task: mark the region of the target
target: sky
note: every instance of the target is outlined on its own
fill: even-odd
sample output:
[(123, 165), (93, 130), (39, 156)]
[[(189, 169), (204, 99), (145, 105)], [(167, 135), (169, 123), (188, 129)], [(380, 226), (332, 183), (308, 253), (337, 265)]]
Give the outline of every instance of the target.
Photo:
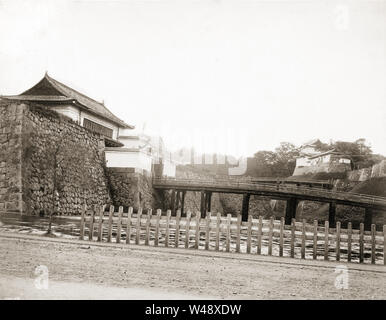
[(316, 137), (325, 142), (343, 140), (348, 142), (365, 137), (375, 153), (386, 155), (386, 1), (292, 0), (236, 1), (222, 0), (208, 1), (162, 0), (130, 1), (36, 1), (0, 0), (0, 95), (19, 94), (37, 83), (47, 70), (50, 76), (105, 104), (115, 114), (128, 123), (135, 125), (137, 131), (161, 136), (171, 150), (192, 146), (199, 152), (217, 152), (249, 157), (259, 150), (273, 150), (283, 141), (291, 142), (298, 146)]

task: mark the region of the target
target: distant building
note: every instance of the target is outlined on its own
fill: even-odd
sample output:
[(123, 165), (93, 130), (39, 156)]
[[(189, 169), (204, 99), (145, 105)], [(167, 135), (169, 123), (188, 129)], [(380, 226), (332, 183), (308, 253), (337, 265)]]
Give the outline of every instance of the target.
[(106, 148), (106, 159), (109, 166), (118, 167), (124, 167), (128, 166), (143, 170), (149, 173), (151, 172), (158, 177), (164, 176), (169, 177), (175, 177), (176, 171), (176, 163), (172, 160), (170, 152), (168, 152), (161, 137), (154, 137), (141, 133), (128, 135), (122, 135), (118, 137), (118, 141), (124, 145), (120, 148)]
[(309, 156), (313, 156), (319, 154), (320, 152), (317, 147), (321, 145), (321, 141), (318, 139), (314, 139), (305, 143), (301, 146), (299, 151), (300, 155), (305, 157)]
[(308, 174), (312, 174), (322, 172), (332, 173), (333, 172), (344, 172), (352, 170), (352, 162), (350, 157), (342, 153), (338, 152), (334, 149), (322, 152), (318, 150), (318, 146), (322, 143), (317, 138), (306, 143), (301, 146), (299, 152), (300, 156), (296, 160), (296, 166), (293, 174), (294, 176)]

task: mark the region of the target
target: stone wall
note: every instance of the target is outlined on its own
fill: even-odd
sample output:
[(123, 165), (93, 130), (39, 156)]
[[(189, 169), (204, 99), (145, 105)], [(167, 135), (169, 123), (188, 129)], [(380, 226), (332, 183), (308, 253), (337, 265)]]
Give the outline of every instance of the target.
[(360, 169), (358, 170), (354, 170), (348, 173), (347, 179), (350, 181), (360, 182), (365, 181), (371, 178), (382, 177), (386, 177), (386, 160), (382, 160), (382, 161), (372, 166), (372, 167)]
[(359, 182), (364, 181), (370, 179), (371, 175), (371, 169), (373, 168), (362, 168), (364, 169), (354, 170), (348, 173), (347, 178), (350, 181), (354, 181)]
[(12, 103), (0, 103), (0, 211), (12, 211), (21, 212), (23, 209), (21, 171), (21, 154), (22, 148), (21, 133), (23, 121), (23, 116), (24, 106)]
[(144, 210), (157, 208), (161, 205), (157, 201), (157, 195), (152, 187), (151, 177), (144, 172), (140, 172), (133, 168), (119, 168), (109, 167), (107, 170), (112, 201), (115, 206), (122, 206), (126, 208), (131, 206), (136, 212), (140, 206)]
[[(1, 164), (7, 172), (12, 172), (12, 178), (0, 176), (0, 183), (8, 185), (8, 194), (10, 187), (19, 187), (18, 199), (19, 203), (17, 209), (26, 213), (45, 215), (53, 212), (59, 214), (79, 214), (85, 202), (89, 206), (97, 204), (105, 204), (110, 202), (109, 192), (107, 187), (104, 166), (104, 141), (100, 136), (80, 126), (67, 117), (38, 104), (13, 102), (0, 102), (2, 113), (9, 117), (9, 127), (2, 129), (7, 132), (14, 130), (15, 134), (9, 133), (1, 138), (5, 145), (4, 149), (7, 159), (14, 154), (19, 154), (15, 162), (8, 162)], [(10, 194), (8, 199), (17, 199), (16, 194)], [(5, 203), (6, 209), (9, 210), (15, 206)], [(17, 171), (17, 175), (13, 174)]]
[(372, 166), (371, 173), (371, 178), (378, 177), (386, 177), (386, 160), (382, 160), (381, 162)]

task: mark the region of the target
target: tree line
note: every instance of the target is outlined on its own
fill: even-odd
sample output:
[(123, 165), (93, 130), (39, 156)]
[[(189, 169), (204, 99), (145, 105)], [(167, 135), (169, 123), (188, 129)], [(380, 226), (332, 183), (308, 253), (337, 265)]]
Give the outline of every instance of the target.
[[(281, 142), (279, 146), (273, 151), (268, 151), (264, 150), (256, 152), (254, 155), (254, 165), (252, 169), (248, 169), (248, 175), (259, 177), (287, 177), (292, 175), (294, 171), (296, 163), (296, 158), (300, 156), (300, 148), (289, 142)], [(318, 140), (315, 144), (315, 149), (321, 153), (332, 149), (349, 157), (352, 163), (352, 169), (359, 169), (369, 167), (377, 163), (386, 158), (383, 156), (378, 154), (374, 154), (370, 146), (364, 138), (360, 138), (353, 142), (341, 141), (332, 142), (328, 143), (324, 143)]]

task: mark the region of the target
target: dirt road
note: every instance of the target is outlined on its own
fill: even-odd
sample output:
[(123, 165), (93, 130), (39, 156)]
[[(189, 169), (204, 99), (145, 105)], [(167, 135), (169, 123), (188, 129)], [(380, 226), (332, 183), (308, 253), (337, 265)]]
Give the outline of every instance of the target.
[[(336, 262), (315, 261), (231, 253), (224, 253), (168, 248), (159, 248), (120, 244), (112, 244), (63, 239), (53, 239), (37, 236), (0, 233), (0, 299), (29, 299), (33, 298), (76, 299), (273, 299), (386, 299), (386, 266), (378, 266), (340, 263), (348, 267), (348, 289), (337, 289), (333, 283), (338, 275), (335, 271)], [(35, 268), (41, 265), (47, 266), (49, 274), (49, 288), (39, 290), (34, 286)]]

